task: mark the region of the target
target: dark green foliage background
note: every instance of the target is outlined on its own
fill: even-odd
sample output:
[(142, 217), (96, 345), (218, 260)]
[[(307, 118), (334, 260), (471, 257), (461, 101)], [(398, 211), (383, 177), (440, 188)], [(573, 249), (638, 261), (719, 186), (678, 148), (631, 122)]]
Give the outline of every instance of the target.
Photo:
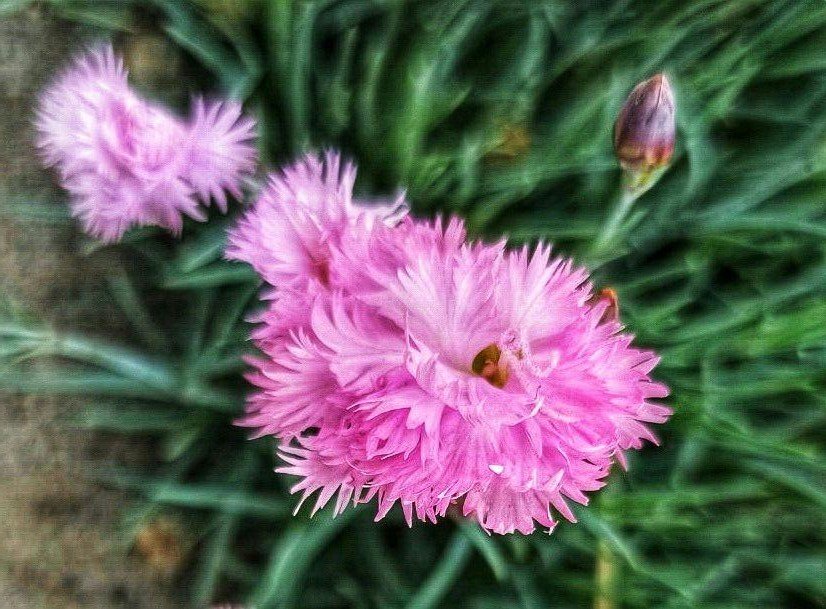
[[(132, 527), (167, 510), (178, 514), (199, 539), (183, 582), (194, 607), (216, 600), (243, 600), (250, 607), (398, 607), (721, 608), (826, 607), (826, 122), (826, 3), (802, 0), (681, 1), (447, 0), (67, 1), (49, 2), (63, 16), (126, 36), (139, 20), (153, 23), (183, 50), (196, 74), (193, 90), (213, 86), (244, 99), (260, 120), (263, 155), (273, 167), (317, 146), (338, 146), (360, 163), (360, 191), (376, 195), (406, 187), (416, 214), (461, 213), (477, 236), (509, 235), (513, 243), (545, 239), (594, 268), (594, 282), (618, 290), (624, 322), (641, 345), (659, 350), (663, 359), (655, 375), (671, 386), (675, 416), (658, 431), (663, 444), (630, 456), (630, 472), (618, 472), (573, 525), (563, 522), (553, 535), (487, 537), (469, 524), (404, 525), (398, 513), (375, 525), (368, 507), (332, 520), (326, 510), (310, 520), (306, 509), (294, 518), (288, 480), (274, 475), (271, 440), (248, 441), (230, 422), (242, 410), (241, 354), (249, 349), (244, 313), (255, 306), (256, 279), (247, 268), (220, 260), (226, 218), (188, 227), (180, 244), (152, 230), (134, 231), (118, 249), (125, 269), (109, 278), (113, 295), (134, 327), (134, 341), (114, 344), (87, 336), (57, 333), (9, 306), (0, 328), (0, 355), (7, 360), (0, 381), (9, 390), (94, 397), (82, 424), (156, 437), (162, 458), (152, 471), (110, 471), (107, 482), (134, 490), (144, 501), (126, 517)], [(607, 256), (594, 257), (589, 250), (619, 192), (620, 172), (610, 152), (612, 120), (633, 84), (659, 70), (670, 74), (678, 102), (678, 148), (672, 168), (640, 201)], [(55, 214), (32, 206), (28, 214)]]

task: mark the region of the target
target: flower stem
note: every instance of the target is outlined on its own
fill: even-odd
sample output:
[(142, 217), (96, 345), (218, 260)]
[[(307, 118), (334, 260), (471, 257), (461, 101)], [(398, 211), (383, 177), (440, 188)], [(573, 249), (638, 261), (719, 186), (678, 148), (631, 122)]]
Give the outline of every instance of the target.
[(593, 609), (614, 609), (614, 591), (617, 567), (614, 555), (608, 543), (604, 540), (600, 540), (598, 545), (595, 566), (595, 593)]
[(606, 261), (606, 258), (616, 245), (618, 240), (622, 235), (624, 224), (636, 200), (656, 184), (667, 168), (666, 166), (643, 170), (624, 170), (620, 194), (589, 252), (589, 257), (598, 265)]
[(613, 246), (622, 226), (639, 194), (638, 191), (622, 188), (620, 195), (591, 250), (591, 256), (598, 258), (605, 254)]

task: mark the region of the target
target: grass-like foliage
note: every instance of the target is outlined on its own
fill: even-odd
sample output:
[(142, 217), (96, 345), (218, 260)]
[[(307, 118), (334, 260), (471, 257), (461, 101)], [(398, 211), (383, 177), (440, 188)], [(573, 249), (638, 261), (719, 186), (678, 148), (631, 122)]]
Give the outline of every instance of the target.
[[(262, 152), (272, 166), (318, 146), (338, 146), (360, 163), (359, 190), (376, 194), (405, 187), (417, 214), (459, 213), (479, 236), (509, 235), (513, 243), (544, 239), (593, 268), (596, 285), (616, 288), (624, 321), (642, 345), (662, 353), (656, 376), (671, 387), (675, 416), (658, 431), (663, 445), (631, 456), (629, 472), (618, 472), (573, 525), (562, 523), (552, 535), (488, 537), (469, 524), (415, 525), (410, 531), (398, 516), (374, 525), (368, 509), (291, 517), (290, 481), (275, 475), (271, 441), (250, 442), (230, 422), (241, 412), (244, 392), (242, 354), (250, 349), (244, 317), (255, 305), (257, 282), (249, 268), (220, 259), (228, 218), (187, 226), (180, 244), (151, 230), (134, 231), (117, 250), (125, 266), (109, 278), (113, 296), (134, 328), (134, 338), (117, 342), (54, 331), (9, 309), (0, 322), (1, 385), (10, 391), (80, 395), (92, 402), (82, 424), (158, 438), (162, 460), (152, 471), (109, 471), (107, 482), (133, 490), (143, 500), (132, 518), (136, 526), (164, 510), (176, 512), (198, 540), (183, 579), (194, 607), (216, 600), (240, 600), (252, 607), (401, 607), (730, 608), (826, 606), (826, 63), (826, 3), (795, 0), (590, 1), (538, 0), (263, 0), (244, 2), (145, 0), (126, 2), (51, 0), (60, 14), (106, 28), (129, 28), (136, 13), (148, 14), (216, 87), (246, 100), (261, 122)], [(611, 154), (611, 126), (632, 85), (660, 70), (669, 74), (677, 98), (678, 144), (673, 165), (656, 186), (639, 199), (616, 236), (596, 257), (593, 247), (620, 187), (620, 171)]]

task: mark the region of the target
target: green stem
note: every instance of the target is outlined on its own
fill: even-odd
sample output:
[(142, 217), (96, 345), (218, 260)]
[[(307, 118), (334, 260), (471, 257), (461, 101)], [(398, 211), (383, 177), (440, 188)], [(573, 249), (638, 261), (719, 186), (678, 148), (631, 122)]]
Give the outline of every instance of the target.
[(594, 609), (614, 609), (614, 591), (617, 566), (615, 557), (608, 542), (604, 540), (599, 540), (598, 545), (595, 567), (595, 585), (596, 591), (593, 606)]
[(615, 242), (621, 231), (622, 226), (628, 215), (634, 203), (640, 195), (639, 191), (631, 190), (627, 188), (622, 188), (620, 195), (602, 229), (590, 252), (590, 257), (598, 259), (608, 252), (615, 246)]
[(628, 169), (623, 171), (621, 191), (619, 197), (589, 252), (588, 258), (597, 266), (611, 259), (610, 255), (617, 245), (617, 241), (622, 237), (625, 222), (636, 200), (655, 185), (666, 170), (666, 166), (638, 170)]

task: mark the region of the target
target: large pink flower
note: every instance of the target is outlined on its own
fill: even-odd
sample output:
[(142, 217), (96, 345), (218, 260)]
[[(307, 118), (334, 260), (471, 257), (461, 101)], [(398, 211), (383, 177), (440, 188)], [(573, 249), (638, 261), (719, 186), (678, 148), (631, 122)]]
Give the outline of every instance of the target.
[(352, 201), (353, 170), (340, 171), (337, 156), (323, 162), (313, 156), (285, 172), (231, 236), (231, 256), (250, 262), (275, 289), (254, 336), (262, 352), (249, 379), (260, 389), (250, 399), (244, 424), (281, 438), (282, 472), (302, 477), (294, 489), (306, 497), (318, 490), (317, 510), (337, 494), (336, 509), (377, 498), (379, 519), (398, 501), (409, 523), (413, 517), (435, 521), (455, 502), (488, 531), (530, 533), (537, 523), (552, 530), (556, 512), (573, 521), (566, 499), (587, 503), (585, 492), (600, 489), (613, 461), (653, 436), (644, 423), (664, 423), (670, 410), (649, 400), (667, 396), (667, 389), (648, 378), (658, 359), (653, 353), (632, 348), (619, 323), (605, 315), (609, 303), (593, 299), (586, 272), (564, 258), (552, 258), (548, 246), (508, 251), (504, 244), (468, 243), (461, 220), (425, 222), (395, 215), (392, 222), (375, 222), (376, 211)]
[(181, 120), (159, 105), (145, 100), (130, 88), (122, 61), (108, 45), (77, 58), (42, 95), (37, 117), (38, 143), (46, 163), (57, 168), (64, 186), (72, 196), (72, 210), (88, 233), (105, 241), (117, 241), (129, 227), (137, 225), (158, 225), (179, 234), (183, 215), (202, 220), (206, 215), (200, 205), (214, 199), (221, 210), (226, 208), (226, 191), (238, 196), (240, 180), (255, 169), (254, 121), (242, 117), (240, 105), (235, 102), (206, 102), (196, 99), (193, 117), (188, 121)]

